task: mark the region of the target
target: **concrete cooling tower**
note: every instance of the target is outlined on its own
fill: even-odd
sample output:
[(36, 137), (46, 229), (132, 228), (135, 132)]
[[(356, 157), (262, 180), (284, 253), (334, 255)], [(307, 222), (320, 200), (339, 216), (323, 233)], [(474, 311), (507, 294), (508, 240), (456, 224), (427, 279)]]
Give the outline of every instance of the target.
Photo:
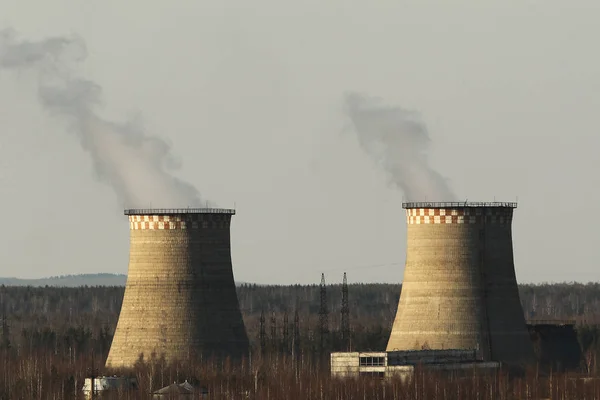
[(480, 359), (516, 364), (528, 363), (534, 360), (533, 346), (528, 333), (520, 301), (514, 268), (512, 238), (512, 218), (516, 203), (404, 203), (407, 219), (407, 247), (405, 271), (398, 308), (386, 351), (433, 349), (477, 349)]
[(249, 352), (249, 344), (238, 302), (232, 268), (230, 249), (230, 222), (235, 210), (219, 209), (152, 209), (148, 210), (126, 210), (130, 223), (130, 250), (128, 275), (122, 307), (111, 348), (106, 363), (106, 367), (131, 367), (141, 356), (145, 360), (164, 357), (167, 361), (196, 359), (209, 356), (240, 358)]

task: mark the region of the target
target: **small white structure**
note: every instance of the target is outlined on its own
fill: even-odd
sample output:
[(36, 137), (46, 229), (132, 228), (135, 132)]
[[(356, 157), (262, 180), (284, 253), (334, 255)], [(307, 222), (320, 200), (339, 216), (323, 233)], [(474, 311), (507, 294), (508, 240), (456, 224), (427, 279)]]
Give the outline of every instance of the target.
[(203, 388), (195, 389), (187, 380), (180, 384), (174, 383), (170, 385), (158, 390), (153, 393), (153, 399), (178, 399), (207, 398), (208, 392), (207, 388)]
[[(94, 385), (94, 390), (93, 394), (96, 395), (106, 391), (116, 391), (121, 390), (126, 391), (134, 389), (137, 389), (137, 380), (134, 378), (112, 376), (112, 377), (101, 376), (93, 378)], [(86, 398), (90, 398), (92, 394), (92, 378), (86, 378), (82, 389)]]
[(331, 374), (335, 377), (347, 377), (370, 376), (379, 377), (383, 378), (392, 374), (400, 375), (404, 379), (412, 376), (414, 367), (408, 365), (398, 366), (388, 366), (388, 354), (385, 352), (341, 352), (337, 353), (331, 353), (330, 359), (331, 363)]
[(370, 352), (335, 352), (330, 355), (332, 377), (347, 377), (370, 376), (385, 378), (398, 375), (403, 381), (409, 379), (413, 374), (416, 367), (421, 366), (430, 370), (457, 371), (468, 369), (494, 370), (500, 367), (500, 362), (483, 362), (477, 359), (477, 352), (473, 350), (420, 350), (414, 351)]

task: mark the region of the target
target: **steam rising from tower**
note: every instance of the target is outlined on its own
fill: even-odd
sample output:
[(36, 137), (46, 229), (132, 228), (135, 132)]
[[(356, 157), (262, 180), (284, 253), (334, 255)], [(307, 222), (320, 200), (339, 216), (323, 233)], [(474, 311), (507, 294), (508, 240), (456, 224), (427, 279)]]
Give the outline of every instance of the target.
[(426, 153), (429, 143), (429, 138), (426, 126), (420, 121), (417, 114), (398, 107), (391, 107), (382, 105), (380, 100), (356, 93), (350, 93), (345, 96), (345, 109), (354, 126), (362, 149), (383, 166), (390, 176), (393, 183), (402, 189), (406, 199), (410, 201), (426, 200), (431, 201), (452, 201), (456, 198), (444, 178), (429, 166)]
[(79, 138), (82, 148), (90, 154), (97, 177), (112, 187), (122, 205), (126, 207), (146, 207), (150, 205), (157, 207), (199, 207), (202, 202), (196, 188), (170, 175), (169, 171), (177, 167), (178, 163), (170, 153), (170, 147), (164, 140), (146, 135), (139, 123), (132, 121), (123, 123), (108, 120), (98, 116), (97, 109), (100, 104), (102, 90), (99, 85), (78, 75), (75, 68), (86, 58), (86, 45), (80, 37), (54, 37), (39, 41), (20, 41), (13, 30), (0, 30), (0, 69), (25, 71), (37, 79), (39, 100), (44, 109), (65, 121), (72, 132)]

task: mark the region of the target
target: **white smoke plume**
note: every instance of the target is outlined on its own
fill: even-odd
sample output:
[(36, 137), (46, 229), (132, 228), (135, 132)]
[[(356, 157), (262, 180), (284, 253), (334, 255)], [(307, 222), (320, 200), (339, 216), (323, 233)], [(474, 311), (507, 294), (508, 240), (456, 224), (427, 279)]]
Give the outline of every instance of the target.
[(426, 154), (430, 140), (426, 127), (420, 120), (416, 113), (397, 107), (383, 105), (380, 99), (370, 97), (357, 93), (348, 93), (345, 97), (345, 111), (353, 123), (360, 145), (365, 152), (382, 165), (389, 174), (392, 182), (403, 191), (406, 201), (452, 201), (456, 199), (445, 178), (429, 166)]
[(170, 146), (159, 138), (146, 135), (141, 127), (134, 122), (117, 122), (106, 120), (97, 114), (102, 92), (99, 85), (78, 75), (76, 68), (86, 57), (86, 46), (82, 39), (76, 36), (50, 38), (36, 42), (20, 40), (12, 29), (0, 30), (0, 70), (31, 71), (37, 79), (39, 100), (44, 109), (54, 115), (62, 118), (79, 139), (82, 147), (92, 158), (95, 172), (99, 179), (112, 187), (123, 208), (166, 208), (199, 207), (205, 204), (194, 187), (172, 176), (169, 172), (178, 166), (170, 151)]

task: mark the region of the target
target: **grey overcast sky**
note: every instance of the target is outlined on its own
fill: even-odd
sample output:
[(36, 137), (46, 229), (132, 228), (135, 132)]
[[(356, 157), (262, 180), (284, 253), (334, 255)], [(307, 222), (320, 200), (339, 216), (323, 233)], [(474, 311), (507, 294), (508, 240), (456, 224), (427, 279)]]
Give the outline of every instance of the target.
[[(103, 116), (120, 120), (140, 116), (148, 133), (167, 139), (183, 166), (176, 175), (196, 186), (202, 196), (224, 207), (236, 205), (238, 213), (232, 222), (232, 255), (236, 280), (264, 283), (318, 283), (322, 271), (328, 282), (340, 281), (344, 270), (351, 282), (398, 282), (402, 280), (406, 229), (401, 190), (391, 185), (384, 171), (363, 152), (343, 110), (343, 94), (352, 90), (383, 98), (384, 103), (419, 112), (431, 136), (429, 159), (461, 200), (519, 200), (513, 225), (517, 277), (521, 282), (598, 281), (599, 234), (594, 223), (600, 199), (599, 115), (600, 105), (600, 1), (542, 1), (312, 1), (115, 1), (54, 0), (50, 2), (0, 0), (0, 28), (13, 28), (26, 40), (39, 40), (50, 36), (76, 34), (86, 41), (89, 56), (81, 66), (84, 75), (103, 87)], [(129, 225), (111, 188), (94, 178), (91, 159), (59, 119), (50, 118), (37, 99), (36, 82), (23, 73), (0, 72), (0, 203), (4, 209), (0, 237), (0, 276), (32, 277), (95, 272), (127, 273)]]

